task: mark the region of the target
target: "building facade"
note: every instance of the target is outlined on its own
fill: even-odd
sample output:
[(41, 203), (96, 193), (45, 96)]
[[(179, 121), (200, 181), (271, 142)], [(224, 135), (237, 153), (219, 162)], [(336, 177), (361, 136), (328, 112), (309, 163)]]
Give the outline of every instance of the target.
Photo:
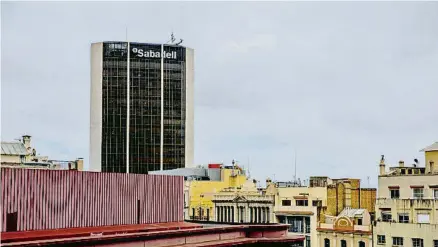
[(83, 158), (78, 158), (75, 160), (66, 161), (56, 160), (52, 160), (47, 156), (42, 156), (38, 154), (35, 148), (31, 145), (31, 141), (32, 137), (29, 135), (23, 135), (19, 140), (15, 141), (5, 142), (1, 142), (1, 157), (0, 159), (2, 167), (15, 168), (47, 169), (61, 169), (76, 170), (83, 171)]
[(173, 169), (193, 166), (193, 124), (194, 118), (193, 105), (194, 53), (193, 49), (177, 45), (169, 45), (123, 42), (104, 42), (91, 44), (91, 80), (90, 171), (133, 173), (148, 173), (148, 171)]
[(402, 246), (425, 247), (429, 246), (434, 247), (438, 246), (438, 142), (422, 150), (425, 152), (425, 166), (421, 166), (417, 159), (411, 166), (406, 166), (402, 160), (397, 166), (390, 167), (387, 172), (384, 156), (383, 155), (380, 164), (380, 174), (378, 178), (378, 196), (376, 204), (376, 213), (377, 221), (373, 231), (375, 246)]
[(325, 222), (326, 218), (334, 217), (338, 215), (346, 208), (363, 208), (374, 212), (374, 206), (376, 195), (376, 189), (365, 188), (361, 188), (359, 179), (344, 178), (340, 179), (331, 179), (327, 177), (310, 177), (308, 185), (304, 185), (299, 182), (275, 182), (267, 181), (267, 194), (275, 195), (274, 219), (279, 223), (290, 224), (289, 235), (302, 235), (306, 236), (305, 247), (320, 247), (317, 238), (317, 227), (320, 222)]
[(318, 246), (325, 247), (345, 247), (349, 246), (354, 247), (365, 247), (372, 246), (372, 224), (371, 217), (367, 209), (356, 209), (346, 208), (337, 216), (333, 217), (329, 216), (325, 217), (325, 222), (318, 222), (317, 234), (318, 238), (317, 240)]
[(226, 188), (217, 193), (213, 196), (213, 200), (215, 211), (215, 221), (221, 223), (264, 224), (275, 222), (273, 213), (274, 203), (274, 195), (267, 195), (265, 190), (259, 190), (256, 186), (256, 181), (252, 180), (248, 180), (240, 187)]
[(185, 197), (185, 220), (208, 221), (214, 221), (215, 217), (215, 209), (213, 199), (215, 194), (227, 188), (241, 188), (247, 179), (246, 172), (237, 163), (232, 165), (216, 164), (209, 164), (207, 167), (201, 166), (194, 168), (183, 168), (171, 170), (155, 171), (150, 172), (149, 174), (183, 176), (185, 179)]

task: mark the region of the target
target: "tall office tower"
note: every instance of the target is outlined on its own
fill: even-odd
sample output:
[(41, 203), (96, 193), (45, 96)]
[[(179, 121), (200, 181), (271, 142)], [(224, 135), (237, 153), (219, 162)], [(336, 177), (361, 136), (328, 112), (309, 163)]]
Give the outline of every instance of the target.
[(193, 126), (194, 118), (193, 105), (194, 53), (193, 49), (176, 45), (123, 42), (103, 42), (91, 44), (91, 84), (90, 147), (90, 171), (133, 173), (146, 173), (153, 170), (163, 170), (193, 166), (194, 142), (194, 133)]

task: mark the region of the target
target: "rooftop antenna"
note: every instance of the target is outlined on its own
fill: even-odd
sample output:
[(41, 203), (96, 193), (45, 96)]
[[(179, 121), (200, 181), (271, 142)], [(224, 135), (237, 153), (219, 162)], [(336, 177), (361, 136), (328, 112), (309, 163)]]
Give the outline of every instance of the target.
[(176, 40), (175, 36), (173, 32), (174, 31), (172, 31), (170, 40), (166, 43), (170, 43), (176, 45), (180, 45), (183, 41), (183, 39), (179, 39), (181, 40), (177, 42), (175, 42)]
[(296, 173), (297, 165), (297, 152), (295, 147), (294, 150), (295, 156), (294, 154), (295, 158), (294, 156), (295, 159), (294, 164), (295, 162), (294, 166), (295, 165), (294, 177), (295, 183), (297, 180), (297, 171)]
[(173, 31), (172, 30), (170, 43), (173, 43), (171, 44), (175, 43), (175, 39)]
[(180, 45), (183, 41), (183, 39), (179, 39), (181, 40), (175, 44), (177, 45)]
[(367, 176), (368, 188), (370, 188), (370, 176)]
[(248, 163), (247, 161), (248, 171), (248, 178), (252, 177), (250, 175), (250, 158), (248, 157), (247, 159)]

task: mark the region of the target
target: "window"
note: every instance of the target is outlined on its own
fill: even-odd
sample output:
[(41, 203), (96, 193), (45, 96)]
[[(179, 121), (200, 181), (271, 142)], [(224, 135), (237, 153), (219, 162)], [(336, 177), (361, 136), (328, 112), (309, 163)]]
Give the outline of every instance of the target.
[(424, 197), (424, 192), (423, 188), (413, 188), (413, 198), (416, 199), (420, 199)]
[(366, 246), (365, 243), (366, 242), (360, 241), (359, 242), (359, 247), (365, 247)]
[(416, 238), (412, 238), (412, 246), (415, 247), (424, 247), (424, 244), (423, 239)]
[(401, 237), (393, 237), (393, 246), (403, 246), (403, 238)]
[(341, 240), (341, 247), (347, 247), (347, 243), (346, 240)]
[(291, 200), (282, 200), (282, 206), (291, 206)]
[(433, 192), (433, 197), (434, 199), (438, 199), (438, 189), (434, 189)]
[(417, 223), (430, 223), (430, 219), (429, 214), (423, 214), (425, 213), (421, 214), (420, 213), (418, 214), (417, 215)]
[(386, 239), (385, 235), (377, 235), (377, 244), (384, 244), (386, 243)]
[(409, 223), (409, 214), (407, 213), (400, 213), (402, 214), (398, 214), (398, 219), (399, 223)]
[(392, 216), (390, 211), (382, 211), (381, 213), (382, 217), (382, 221), (387, 222), (393, 221), (392, 220)]
[(324, 240), (324, 247), (330, 247), (330, 240), (326, 238)]
[(322, 201), (320, 200), (313, 200), (312, 202), (312, 206), (322, 206)]
[(296, 206), (308, 206), (308, 200), (296, 200)]
[(362, 225), (362, 218), (359, 218), (357, 221), (357, 225)]
[(398, 199), (400, 196), (400, 190), (398, 189), (390, 189), (390, 195), (392, 199)]
[(438, 247), (438, 240), (433, 240), (433, 247)]

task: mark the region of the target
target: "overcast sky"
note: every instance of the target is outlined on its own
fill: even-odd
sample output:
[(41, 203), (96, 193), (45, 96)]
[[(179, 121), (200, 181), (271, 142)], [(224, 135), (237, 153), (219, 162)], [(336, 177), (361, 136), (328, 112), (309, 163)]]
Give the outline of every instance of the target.
[(214, 3), (200, 2), (186, 3), (48, 2), (26, 2), (8, 3), (2, 2), (1, 17), (1, 118), (2, 141), (13, 140), (25, 133), (32, 135), (37, 152), (55, 159), (72, 159), (84, 157), (88, 163), (89, 149), (90, 79), (90, 43), (113, 40), (125, 40), (127, 26), (129, 40), (140, 42), (166, 42), (173, 30), (178, 38), (184, 38), (184, 45), (195, 49), (195, 160), (196, 164), (223, 161), (229, 164), (234, 157), (246, 167), (249, 159), (251, 175), (262, 181), (268, 176), (280, 180), (292, 180), (294, 172), (294, 148), (298, 151), (297, 173), (302, 179), (312, 175), (362, 178), (364, 186), (377, 184), (378, 163), (381, 153), (386, 155), (388, 163), (396, 164), (400, 159), (411, 165), (413, 158), (419, 158), (424, 166), (424, 155), (418, 150), (438, 140), (438, 2), (421, 3), (389, 2), (349, 3), (345, 2), (235, 3), (228, 2)]

